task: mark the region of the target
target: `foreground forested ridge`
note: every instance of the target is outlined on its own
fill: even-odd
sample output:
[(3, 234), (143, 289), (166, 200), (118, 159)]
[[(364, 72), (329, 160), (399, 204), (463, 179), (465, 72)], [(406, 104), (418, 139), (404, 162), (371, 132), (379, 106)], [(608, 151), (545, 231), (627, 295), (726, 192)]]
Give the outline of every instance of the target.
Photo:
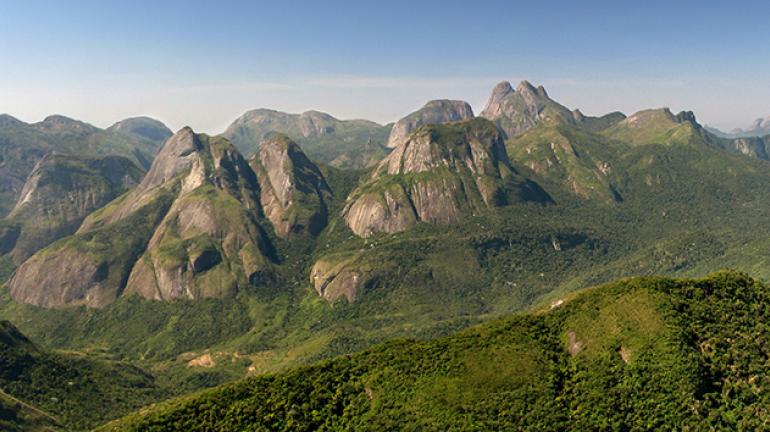
[(736, 272), (719, 272), (702, 279), (633, 278), (594, 288), (531, 314), (512, 316), (432, 341), (400, 340), (278, 375), (260, 376), (161, 404), (105, 426), (102, 430), (184, 431), (189, 430), (613, 430), (764, 430), (769, 425), (770, 381), (764, 372), (770, 349), (770, 293), (764, 285)]

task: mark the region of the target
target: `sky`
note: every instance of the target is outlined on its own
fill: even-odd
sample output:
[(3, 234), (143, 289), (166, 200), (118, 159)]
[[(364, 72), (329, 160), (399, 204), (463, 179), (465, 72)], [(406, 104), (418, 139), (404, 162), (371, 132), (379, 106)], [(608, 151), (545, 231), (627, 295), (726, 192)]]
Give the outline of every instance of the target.
[(496, 82), (528, 80), (536, 85), (544, 85), (553, 99), (594, 116), (618, 110), (629, 114), (641, 109), (668, 106), (674, 111), (693, 110), (700, 122), (725, 129), (748, 126), (754, 118), (770, 116), (770, 2), (736, 1), (526, 1), (466, 0), (356, 1), (316, 0), (228, 1), (0, 0), (0, 111), (32, 123), (54, 112), (105, 127), (125, 117), (146, 115), (160, 119), (175, 130), (188, 125), (201, 132), (218, 133), (249, 108), (269, 108), (290, 112), (320, 110), (341, 118), (365, 118), (384, 123), (396, 120), (435, 98), (466, 99), (479, 114)]

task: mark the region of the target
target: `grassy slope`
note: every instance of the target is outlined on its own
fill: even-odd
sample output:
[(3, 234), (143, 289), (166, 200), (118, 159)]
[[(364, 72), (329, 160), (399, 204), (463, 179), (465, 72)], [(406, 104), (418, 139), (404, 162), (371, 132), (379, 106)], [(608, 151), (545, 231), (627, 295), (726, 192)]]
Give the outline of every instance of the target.
[[(83, 430), (149, 403), (178, 393), (170, 387), (164, 388), (157, 384), (153, 375), (130, 364), (97, 359), (77, 354), (44, 350), (33, 344), (6, 320), (0, 323), (0, 387), (4, 393), (4, 406), (22, 408), (16, 415), (16, 422), (31, 420), (45, 415), (30, 406), (36, 407), (56, 417), (67, 430)], [(31, 405), (14, 400), (15, 397)], [(14, 416), (4, 414), (9, 420)]]
[(0, 430), (8, 432), (33, 432), (56, 431), (61, 430), (61, 425), (57, 419), (38, 409), (5, 393), (0, 390)]
[(260, 376), (158, 405), (103, 428), (107, 430), (546, 430), (754, 429), (767, 427), (768, 380), (761, 368), (770, 351), (764, 343), (769, 332), (770, 300), (766, 287), (740, 274), (723, 272), (698, 280), (643, 278), (625, 280), (581, 293), (554, 310), (502, 319), (433, 341), (393, 341), (368, 350), (277, 375)]

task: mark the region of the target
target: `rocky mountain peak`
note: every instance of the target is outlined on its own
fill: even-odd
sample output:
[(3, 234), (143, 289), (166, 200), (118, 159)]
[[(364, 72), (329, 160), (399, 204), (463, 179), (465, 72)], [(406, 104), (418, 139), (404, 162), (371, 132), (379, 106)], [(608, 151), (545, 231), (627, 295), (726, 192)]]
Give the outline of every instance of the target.
[(155, 158), (148, 172), (139, 187), (140, 190), (147, 190), (159, 186), (188, 168), (190, 168), (194, 160), (197, 159), (197, 152), (203, 148), (201, 141), (190, 127), (187, 126), (181, 129), (165, 142), (160, 151)]
[(312, 163), (299, 146), (287, 136), (282, 134), (271, 134), (271, 136), (261, 144), (257, 155), (249, 162), (257, 176), (260, 187), (260, 201), (265, 214), (271, 222), (277, 234), (282, 237), (287, 237), (291, 234), (301, 234), (306, 232), (315, 235), (326, 225), (328, 215), (326, 205), (332, 194), (331, 190), (322, 174), (316, 165)]
[[(499, 163), (510, 166), (501, 133), (491, 122), (483, 119), (475, 119), (453, 125), (453, 127), (442, 128), (437, 125), (429, 125), (416, 129), (404, 143), (395, 149), (379, 166), (376, 173), (385, 170), (389, 175), (414, 174), (444, 167), (452, 167), (460, 164), (468, 167), (476, 174), (486, 174), (489, 167), (488, 162), (495, 166)], [(456, 145), (446, 145), (451, 142)]]
[(496, 98), (504, 97), (515, 91), (509, 81), (502, 81), (496, 85), (493, 89), (491, 97)]
[(389, 136), (387, 147), (391, 148), (395, 148), (402, 144), (410, 133), (419, 126), (431, 124), (437, 124), (472, 119), (474, 116), (471, 106), (465, 101), (452, 100), (432, 100), (425, 104), (423, 107), (401, 119), (394, 125)]
[(700, 127), (696, 119), (696, 117), (693, 111), (680, 111), (675, 117), (678, 123), (689, 123), (696, 127)]
[(510, 83), (506, 82), (499, 83), (494, 89), (481, 116), (495, 123), (509, 138), (529, 130), (543, 120), (562, 120), (572, 123), (576, 122), (572, 111), (550, 99), (544, 87), (536, 87), (526, 80), (519, 83), (515, 91), (511, 88)]
[(537, 94), (537, 90), (530, 82), (526, 80), (522, 80), (516, 87), (516, 91), (521, 93), (528, 94), (536, 95)]
[(749, 129), (749, 130), (766, 129), (770, 128), (770, 117), (766, 117), (768, 118), (757, 118), (751, 125)]
[(379, 164), (369, 181), (352, 192), (343, 213), (347, 224), (355, 234), (365, 237), (377, 232), (401, 232), (419, 221), (436, 224), (450, 224), (458, 222), (466, 212), (521, 201), (549, 201), (550, 197), (535, 184), (520, 177), (511, 166), (506, 154), (502, 135), (494, 124), (482, 118), (440, 125), (424, 125), (412, 132), (407, 139)]

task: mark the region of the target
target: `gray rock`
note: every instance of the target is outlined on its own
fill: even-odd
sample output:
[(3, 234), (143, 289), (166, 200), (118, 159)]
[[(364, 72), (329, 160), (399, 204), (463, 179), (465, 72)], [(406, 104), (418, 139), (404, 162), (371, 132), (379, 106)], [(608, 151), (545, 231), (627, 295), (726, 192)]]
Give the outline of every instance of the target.
[(434, 100), (429, 102), (420, 109), (410, 114), (396, 122), (392, 129), (388, 140), (387, 147), (391, 148), (395, 148), (402, 144), (413, 130), (422, 125), (437, 124), (472, 119), (474, 116), (471, 106), (466, 102), (453, 100)]

